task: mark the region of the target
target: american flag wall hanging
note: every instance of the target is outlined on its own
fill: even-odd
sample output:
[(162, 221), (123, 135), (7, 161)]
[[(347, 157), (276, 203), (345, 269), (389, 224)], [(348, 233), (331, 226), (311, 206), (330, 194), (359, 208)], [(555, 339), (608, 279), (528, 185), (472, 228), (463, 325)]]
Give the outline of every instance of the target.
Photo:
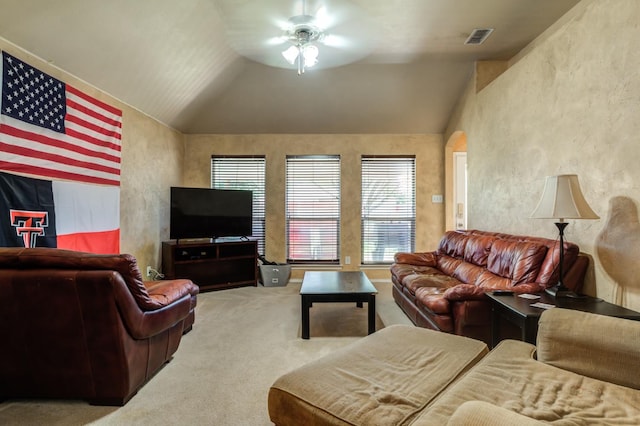
[(119, 199), (121, 147), (122, 112), (29, 65), (6, 52), (2, 52), (2, 92), (0, 108), (0, 246), (45, 246), (101, 253), (119, 253)]

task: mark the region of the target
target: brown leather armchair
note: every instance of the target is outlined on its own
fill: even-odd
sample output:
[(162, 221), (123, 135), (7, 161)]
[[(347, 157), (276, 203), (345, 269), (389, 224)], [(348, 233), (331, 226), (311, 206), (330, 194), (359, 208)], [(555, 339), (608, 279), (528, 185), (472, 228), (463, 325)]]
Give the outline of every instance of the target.
[(193, 325), (198, 287), (187, 279), (143, 282), (136, 260), (132, 255), (100, 255), (47, 248), (0, 248), (0, 341), (3, 347), (0, 351), (0, 399), (15, 398), (50, 398), (85, 399), (96, 405), (124, 405), (176, 352), (183, 334)]

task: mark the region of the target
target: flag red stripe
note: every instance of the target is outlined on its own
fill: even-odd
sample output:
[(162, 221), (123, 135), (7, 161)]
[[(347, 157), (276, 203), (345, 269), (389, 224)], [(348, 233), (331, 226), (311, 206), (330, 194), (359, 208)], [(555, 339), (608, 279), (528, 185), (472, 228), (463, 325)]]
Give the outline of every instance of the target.
[(110, 149), (114, 151), (121, 151), (121, 146), (117, 144), (113, 143), (106, 142), (97, 138), (88, 135), (73, 129), (67, 128), (65, 132), (67, 135), (101, 147)]
[(0, 161), (0, 170), (23, 174), (41, 176), (53, 179), (71, 180), (74, 181), (99, 184), (106, 185), (119, 186), (120, 182), (117, 180), (113, 180), (99, 177), (89, 176), (82, 174), (62, 171), (60, 170), (12, 162)]
[(120, 229), (110, 231), (94, 232), (80, 233), (64, 235), (58, 235), (56, 239), (57, 241), (57, 248), (70, 250), (103, 254), (115, 254), (119, 253), (119, 247)]
[[(79, 111), (96, 119), (105, 123), (110, 126), (116, 127), (120, 129), (122, 125), (121, 121), (108, 117), (98, 112), (87, 107), (72, 100), (67, 98), (66, 102), (68, 106), (75, 110)], [(118, 135), (121, 133), (113, 131)]]
[(0, 142), (0, 151), (33, 158), (37, 158), (58, 163), (107, 173), (117, 175), (121, 172), (118, 168), (109, 167), (98, 163), (73, 159), (62, 155), (50, 153), (34, 149), (7, 144)]
[[(109, 130), (75, 116), (71, 114), (67, 113), (65, 121), (73, 122), (83, 127), (98, 133), (104, 134), (106, 136), (115, 138), (120, 139), (121, 137), (119, 133), (114, 131)], [(69, 134), (68, 131), (65, 133)], [(69, 130), (73, 129), (68, 129)]]
[(118, 109), (101, 101), (90, 96), (82, 92), (67, 84), (66, 86), (66, 90), (71, 93), (109, 112), (120, 117), (123, 113)]
[[(101, 159), (119, 164), (121, 160), (119, 156), (111, 155), (104, 152), (95, 151), (70, 143), (42, 135), (17, 128), (4, 124), (0, 124), (0, 134), (4, 134), (29, 141), (35, 141), (49, 146), (63, 149), (93, 157), (97, 159)], [(69, 135), (80, 139), (85, 140), (87, 136), (73, 130)], [(109, 147), (111, 147), (120, 151), (120, 146), (113, 144), (109, 144)]]

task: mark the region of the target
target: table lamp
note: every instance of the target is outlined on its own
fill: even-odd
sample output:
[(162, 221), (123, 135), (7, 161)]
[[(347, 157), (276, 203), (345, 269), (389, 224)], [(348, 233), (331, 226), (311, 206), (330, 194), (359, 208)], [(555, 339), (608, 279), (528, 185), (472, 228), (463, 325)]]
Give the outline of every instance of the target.
[(559, 231), (560, 250), (559, 255), (559, 272), (558, 283), (552, 287), (547, 288), (546, 292), (555, 297), (579, 297), (563, 284), (564, 248), (564, 230), (568, 224), (564, 219), (598, 219), (599, 217), (590, 207), (582, 194), (577, 175), (573, 174), (547, 176), (543, 193), (537, 206), (530, 218), (551, 219), (557, 219), (556, 225)]

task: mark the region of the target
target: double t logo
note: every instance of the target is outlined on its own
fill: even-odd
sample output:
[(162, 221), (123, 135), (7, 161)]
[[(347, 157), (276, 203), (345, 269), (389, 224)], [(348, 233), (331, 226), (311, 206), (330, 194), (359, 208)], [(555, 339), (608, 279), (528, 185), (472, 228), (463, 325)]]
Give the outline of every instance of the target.
[(25, 248), (36, 247), (36, 237), (45, 235), (45, 229), (48, 225), (48, 213), (40, 211), (16, 210), (10, 209), (10, 215), (11, 225), (16, 228), (17, 235), (22, 237)]

